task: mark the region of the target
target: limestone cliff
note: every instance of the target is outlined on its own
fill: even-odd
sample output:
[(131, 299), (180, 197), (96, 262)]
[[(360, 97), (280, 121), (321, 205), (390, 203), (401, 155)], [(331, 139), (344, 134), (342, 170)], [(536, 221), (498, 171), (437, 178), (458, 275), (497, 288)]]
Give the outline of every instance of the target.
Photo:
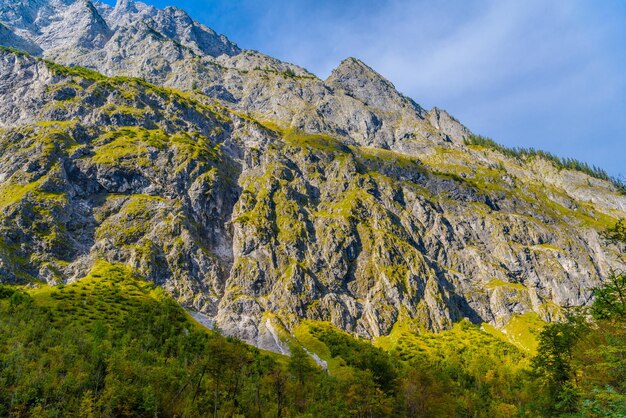
[(465, 145), (472, 132), (442, 109), (425, 110), (358, 59), (346, 59), (323, 81), (301, 68), (252, 51), (245, 51), (176, 8), (159, 9), (125, 0), (114, 8), (84, 0), (0, 1), (0, 43), (29, 53), (3, 48), (0, 57), (0, 281), (57, 283), (81, 279), (97, 259), (127, 264), (145, 278), (163, 286), (184, 305), (206, 315), (224, 331), (261, 346), (276, 349), (276, 333), (290, 330), (302, 319), (325, 320), (365, 338), (388, 334), (397, 321), (409, 321), (416, 327), (443, 330), (462, 318), (503, 327), (513, 315), (532, 311), (547, 321), (558, 317), (561, 307), (587, 303), (592, 288), (623, 262), (598, 233), (626, 214), (626, 197), (611, 181), (563, 167), (540, 155), (515, 155), (481, 145)]

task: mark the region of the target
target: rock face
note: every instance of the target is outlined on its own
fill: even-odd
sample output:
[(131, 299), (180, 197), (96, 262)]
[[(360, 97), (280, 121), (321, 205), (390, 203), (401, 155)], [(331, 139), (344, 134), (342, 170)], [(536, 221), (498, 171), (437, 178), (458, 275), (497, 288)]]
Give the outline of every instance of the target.
[(578, 171), (563, 170), (541, 157), (510, 157), (490, 148), (464, 145), (471, 132), (442, 109), (424, 110), (360, 60), (348, 58), (324, 82), (301, 68), (237, 46), (176, 8), (159, 9), (125, 0), (113, 7), (84, 0), (0, 1), (0, 43), (10, 48), (0, 53), (0, 281), (57, 283), (81, 279), (97, 259), (127, 264), (229, 334), (278, 351), (277, 337), (303, 319), (325, 320), (366, 338), (387, 334), (398, 321), (409, 321), (418, 326), (441, 331), (462, 318), (504, 326), (513, 315), (533, 311), (547, 321), (559, 317), (561, 307), (587, 303), (592, 288), (622, 263), (598, 233), (626, 214), (626, 199), (613, 184)]

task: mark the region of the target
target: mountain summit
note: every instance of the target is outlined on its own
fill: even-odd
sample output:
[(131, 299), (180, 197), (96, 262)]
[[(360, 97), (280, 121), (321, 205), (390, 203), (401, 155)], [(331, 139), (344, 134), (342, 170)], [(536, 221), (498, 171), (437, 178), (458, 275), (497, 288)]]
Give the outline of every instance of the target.
[(394, 85), (361, 61), (355, 58), (348, 58), (340, 63), (338, 67), (332, 71), (325, 84), (342, 90), (348, 95), (357, 99), (370, 107), (389, 112), (401, 112), (405, 107), (413, 108), (418, 116), (422, 118), (425, 112), (416, 104), (411, 100), (403, 96), (395, 89)]
[(300, 67), (238, 46), (174, 7), (159, 9), (129, 0), (120, 0), (115, 7), (83, 0), (0, 1), (0, 90), (0, 280), (15, 283), (64, 283), (82, 279), (97, 262), (124, 264), (140, 277), (162, 286), (171, 296), (227, 333), (268, 349), (283, 351), (280, 340), (305, 319), (327, 321), (346, 331), (369, 338), (388, 334), (401, 324), (416, 329), (445, 330), (464, 318), (502, 328), (521, 318), (550, 321), (560, 318), (563, 307), (587, 304), (592, 290), (615, 268), (625, 267), (616, 248), (606, 244), (599, 233), (626, 215), (626, 195), (603, 171), (541, 152), (508, 150), (473, 133), (442, 109), (425, 110), (361, 61), (349, 57), (324, 81)]
[(116, 44), (133, 41), (127, 37), (136, 30), (144, 30), (148, 34), (170, 40), (195, 53), (217, 56), (224, 54), (233, 55), (239, 53), (239, 48), (234, 44), (205, 26), (194, 21), (182, 10), (172, 7), (161, 10), (130, 0), (119, 0), (114, 8), (104, 3), (93, 3), (89, 0), (53, 0), (49, 1), (25, 2), (3, 1), (0, 5), (0, 19), (13, 33), (0, 38), (5, 46), (18, 47), (9, 37), (18, 36), (26, 39), (41, 49), (44, 57), (53, 58), (61, 62), (73, 63), (71, 58), (77, 49), (92, 54), (102, 53), (107, 51), (116, 52)]

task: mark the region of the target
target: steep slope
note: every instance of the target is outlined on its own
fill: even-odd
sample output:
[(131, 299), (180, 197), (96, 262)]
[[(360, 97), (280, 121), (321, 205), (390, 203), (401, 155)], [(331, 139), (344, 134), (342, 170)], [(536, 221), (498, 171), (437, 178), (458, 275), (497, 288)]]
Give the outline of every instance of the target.
[[(387, 335), (399, 321), (417, 329), (444, 330), (464, 318), (502, 328), (515, 316), (533, 312), (545, 321), (559, 317), (561, 307), (587, 303), (592, 288), (623, 262), (598, 233), (626, 214), (626, 198), (612, 182), (559, 166), (540, 155), (516, 155), (481, 145), (466, 145), (470, 131), (441, 109), (424, 110), (360, 60), (346, 59), (324, 82), (300, 68), (251, 51), (243, 51), (175, 8), (161, 10), (124, 0), (114, 7), (86, 2), (0, 3), (0, 20), (9, 31), (60, 62), (86, 65), (110, 75), (138, 75), (144, 79), (103, 75), (87, 69), (66, 67), (9, 49), (0, 50), (0, 212), (0, 281), (61, 283), (83, 277), (97, 260), (127, 264), (141, 276), (162, 286), (183, 304), (205, 314), (227, 333), (277, 351), (276, 336), (289, 334), (303, 319), (330, 321), (339, 328), (369, 338)], [(40, 32), (61, 39), (50, 27), (61, 27), (81, 21), (67, 49), (47, 48), (35, 34)]]
[(160, 284), (168, 284), (175, 295), (201, 307), (218, 294), (232, 257), (225, 230), (230, 210), (237, 196), (230, 173), (237, 170), (236, 164), (218, 148), (228, 146), (233, 124), (227, 115), (173, 92), (132, 79), (109, 79), (87, 71), (67, 69), (3, 51), (1, 59), (3, 67), (2, 86), (11, 86), (5, 94), (28, 106), (14, 108), (2, 118), (18, 123), (26, 118), (40, 122), (5, 130), (2, 136), (2, 184), (4, 280), (28, 280), (28, 276), (54, 283), (81, 277), (95, 258), (122, 259), (140, 269), (144, 276)]
[(39, 48), (52, 54), (57, 50), (70, 49), (89, 50), (103, 47), (111, 36), (111, 31), (107, 24), (90, 1), (84, 0), (76, 1), (56, 0), (49, 2), (31, 1), (19, 2), (3, 2), (0, 6), (0, 19), (10, 27), (15, 29), (19, 34), (37, 44)]
[[(307, 132), (331, 134), (360, 144), (402, 149), (400, 140), (410, 138), (426, 139), (428, 143), (454, 139), (461, 142), (465, 132), (459, 123), (452, 129), (432, 129), (432, 125), (425, 120), (426, 114), (418, 105), (396, 92), (393, 85), (358, 60), (348, 59), (335, 70), (327, 82), (320, 80), (302, 68), (279, 61), (255, 51), (242, 51), (234, 44), (210, 29), (192, 20), (184, 11), (171, 7), (161, 10), (130, 0), (120, 0), (114, 8), (101, 4), (94, 6), (87, 0), (75, 2), (68, 0), (71, 9), (95, 11), (99, 9), (100, 22), (107, 21), (106, 31), (112, 31), (106, 42), (85, 47), (85, 42), (79, 43), (77, 39), (102, 39), (100, 27), (92, 28), (83, 22), (84, 17), (76, 11), (71, 13), (55, 0), (22, 6), (8, 4), (3, 6), (7, 11), (0, 15), (0, 21), (34, 42), (43, 50), (42, 56), (63, 64), (86, 66), (104, 74), (140, 77), (157, 84), (184, 90), (196, 90), (229, 106), (261, 120), (273, 120)], [(24, 16), (27, 12), (41, 16), (54, 16), (54, 22), (39, 18), (27, 26), (14, 16)], [(354, 87), (367, 78), (369, 99), (354, 94)], [(18, 47), (7, 40), (3, 40), (5, 46)], [(56, 34), (56, 43), (46, 40)], [(43, 42), (39, 32), (47, 33)], [(55, 44), (68, 45), (58, 49)]]

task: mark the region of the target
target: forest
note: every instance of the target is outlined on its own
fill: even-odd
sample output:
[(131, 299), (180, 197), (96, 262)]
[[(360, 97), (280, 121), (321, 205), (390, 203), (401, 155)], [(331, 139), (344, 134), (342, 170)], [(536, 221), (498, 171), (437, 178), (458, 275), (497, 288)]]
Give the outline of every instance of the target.
[[(491, 335), (478, 325), (464, 321), (439, 334), (423, 332), (379, 347), (343, 332), (326, 323), (312, 322), (291, 341), (290, 357), (262, 351), (199, 325), (161, 289), (136, 277), (126, 266), (98, 262), (88, 277), (68, 285), (31, 287), (0, 285), (0, 417), (197, 417), (202, 416), (291, 417), (478, 416), (505, 417), (520, 416), (619, 417), (626, 416), (626, 275), (615, 271), (604, 285), (594, 290), (595, 300), (589, 307), (567, 310), (562, 321), (545, 325), (537, 335), (538, 349), (532, 354)], [(626, 248), (626, 222), (622, 221), (606, 232), (604, 237), (623, 252)], [(326, 353), (327, 369), (320, 368), (309, 354), (313, 350)]]

